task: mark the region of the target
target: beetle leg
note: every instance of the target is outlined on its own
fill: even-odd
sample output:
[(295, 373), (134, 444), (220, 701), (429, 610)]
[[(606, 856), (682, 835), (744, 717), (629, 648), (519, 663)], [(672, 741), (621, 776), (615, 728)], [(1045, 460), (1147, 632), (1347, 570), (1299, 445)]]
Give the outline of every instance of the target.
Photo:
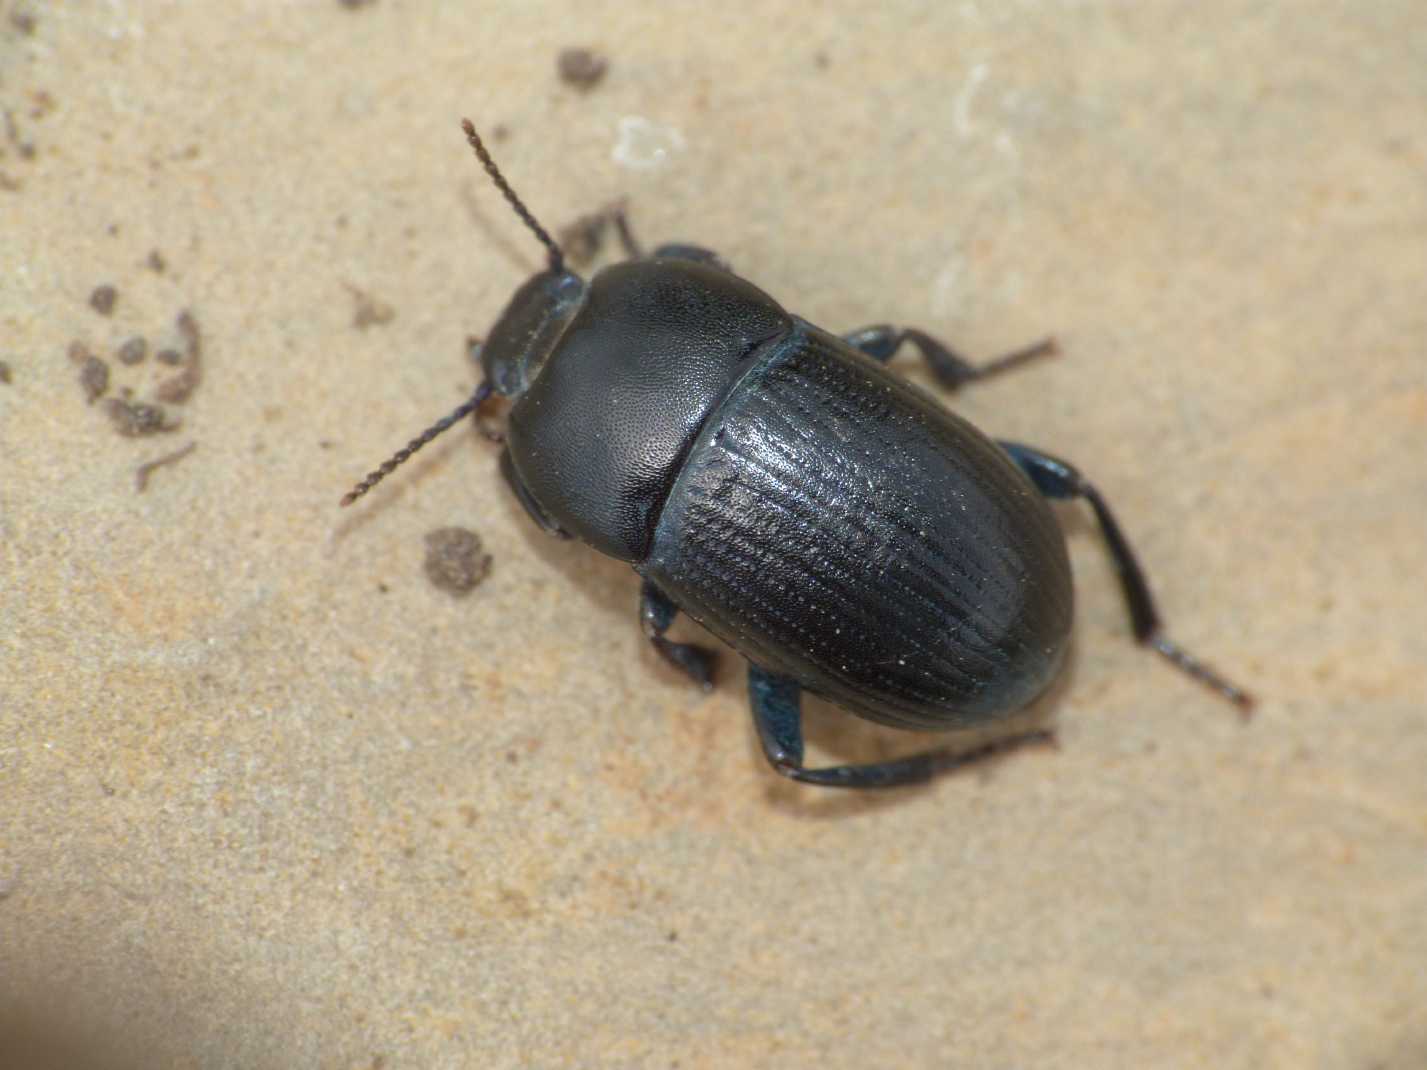
[(1162, 623), (1141, 566), (1106, 502), (1097, 490), (1069, 463), (1020, 444), (1001, 441), (999, 444), (1026, 473), (1041, 492), (1051, 499), (1083, 499), (1090, 504), (1109, 548), (1125, 595), (1136, 640), (1151, 647), (1183, 671), (1236, 705), (1246, 717), (1254, 704), (1252, 697), (1171, 641), (1162, 632)]
[[(499, 444), (504, 442), (505, 433), (502, 428), (491, 423), (483, 411), (482, 407), (478, 407), (473, 415), (473, 421), (479, 433), (488, 441)], [(467, 336), (466, 342), (468, 358), (480, 374), (482, 370), (482, 355), (484, 344), (482, 340), (474, 336)]]
[[(644, 259), (645, 252), (633, 233), (624, 202), (618, 201), (596, 212), (577, 220), (561, 233), (561, 244), (569, 247), (572, 261), (579, 263), (591, 261), (600, 248), (606, 228), (612, 225), (626, 257), (632, 260)], [(726, 271), (730, 270), (727, 264), (715, 253), (707, 248), (687, 243), (666, 243), (655, 248), (652, 258), (686, 260), (710, 264)]]
[(624, 202), (620, 200), (576, 220), (559, 231), (558, 241), (570, 262), (576, 265), (585, 265), (594, 260), (602, 247), (607, 229), (612, 224), (626, 256), (631, 259), (641, 259), (644, 254), (633, 234), (626, 215)]
[(713, 684), (713, 669), (716, 658), (711, 651), (697, 646), (672, 642), (663, 636), (679, 612), (679, 607), (650, 581), (645, 579), (642, 584), (640, 600), (640, 614), (642, 629), (659, 654), (671, 664), (689, 676), (703, 691), (711, 691)]
[(630, 227), (623, 202), (622, 201), (609, 208), (609, 218), (614, 225), (621, 245), (629, 259), (640, 259), (644, 254)]
[(968, 382), (1004, 372), (1041, 357), (1055, 354), (1058, 350), (1054, 339), (1048, 338), (994, 359), (982, 365), (974, 365), (934, 338), (915, 328), (900, 329), (890, 325), (883, 324), (866, 327), (843, 335), (843, 339), (856, 349), (880, 363), (887, 363), (904, 343), (911, 343), (919, 350), (938, 382), (948, 390), (954, 390)]
[(969, 751), (958, 752), (941, 748), (883, 762), (808, 769), (803, 764), (804, 750), (801, 707), (801, 687), (789, 677), (778, 675), (749, 663), (749, 688), (752, 713), (765, 756), (777, 772), (793, 780), (822, 786), (864, 789), (893, 787), (922, 783), (937, 775), (1007, 751), (1028, 743), (1053, 741), (1052, 733), (1044, 731), (1031, 732)]

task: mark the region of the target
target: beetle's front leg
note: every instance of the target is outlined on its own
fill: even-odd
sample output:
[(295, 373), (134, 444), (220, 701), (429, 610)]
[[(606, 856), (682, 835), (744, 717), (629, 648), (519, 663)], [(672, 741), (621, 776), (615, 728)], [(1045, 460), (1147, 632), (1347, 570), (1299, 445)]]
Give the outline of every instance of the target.
[[(714, 252), (701, 246), (687, 243), (667, 243), (656, 247), (652, 255), (653, 258), (684, 260), (710, 264), (726, 271), (730, 270), (725, 262)], [(604, 210), (601, 216), (613, 224), (622, 247), (629, 259), (642, 259), (644, 255), (642, 247), (633, 234), (623, 202), (619, 202)]]
[[(571, 259), (576, 263), (586, 263), (592, 259), (602, 244), (606, 228), (612, 225), (626, 257), (632, 260), (643, 259), (645, 255), (642, 245), (633, 234), (624, 202), (618, 201), (596, 212), (578, 219), (561, 232), (561, 244), (569, 247)], [(730, 270), (725, 262), (714, 252), (701, 246), (685, 243), (666, 243), (655, 248), (652, 258), (687, 260), (711, 264), (725, 271)]]
[(679, 611), (678, 606), (646, 578), (641, 587), (640, 606), (641, 625), (645, 635), (664, 659), (689, 676), (703, 691), (711, 691), (713, 684), (713, 669), (716, 659), (712, 651), (693, 645), (676, 643), (665, 638), (664, 634), (672, 624)]
[(1024, 445), (1004, 441), (998, 443), (1025, 472), (1042, 494), (1053, 499), (1084, 499), (1091, 506), (1111, 553), (1128, 606), (1135, 639), (1160, 653), (1184, 672), (1217, 692), (1234, 704), (1247, 716), (1253, 705), (1252, 697), (1171, 641), (1161, 631), (1162, 623), (1141, 566), (1106, 502), (1097, 490), (1069, 463)]
[(866, 327), (843, 335), (843, 340), (879, 363), (887, 363), (904, 343), (910, 343), (918, 349), (938, 382), (948, 390), (954, 390), (968, 382), (998, 374), (1039, 358), (1057, 353), (1058, 348), (1053, 338), (1047, 338), (977, 366), (967, 361), (943, 343), (920, 330), (883, 324)]
[(820, 786), (864, 789), (896, 787), (924, 782), (939, 774), (1003, 753), (1025, 744), (1053, 741), (1053, 735), (1046, 731), (1031, 732), (969, 751), (959, 752), (941, 748), (883, 762), (808, 769), (803, 764), (804, 747), (802, 727), (801, 688), (793, 679), (772, 673), (749, 663), (749, 688), (752, 713), (765, 756), (777, 772), (791, 779)]

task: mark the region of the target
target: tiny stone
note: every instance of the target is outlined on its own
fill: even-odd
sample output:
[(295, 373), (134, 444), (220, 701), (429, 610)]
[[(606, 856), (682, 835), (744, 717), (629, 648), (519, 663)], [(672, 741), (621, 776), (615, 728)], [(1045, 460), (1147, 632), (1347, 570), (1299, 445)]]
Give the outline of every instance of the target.
[(180, 425), (178, 421), (170, 422), (166, 411), (158, 405), (114, 398), (108, 402), (107, 410), (116, 431), (124, 437), (141, 437), (157, 433), (177, 430)]
[(380, 326), (389, 323), (395, 316), (395, 310), (388, 304), (350, 284), (345, 284), (354, 300), (353, 326), (362, 331), (372, 326)]
[(184, 351), (182, 355), (174, 354), (179, 360), (165, 359), (165, 354), (174, 352), (166, 351), (158, 356), (166, 363), (183, 364), (182, 370), (159, 384), (155, 391), (155, 396), (159, 402), (178, 404), (186, 402), (202, 381), (202, 368), (200, 359), (202, 351), (201, 336), (196, 320), (190, 311), (185, 309), (177, 317), (176, 326), (184, 341)]
[(150, 252), (146, 260), (146, 266), (157, 273), (163, 273), (166, 269), (166, 262), (158, 250), (156, 249)]
[(142, 362), (147, 355), (147, 341), (141, 336), (135, 336), (124, 342), (117, 351), (117, 359), (121, 364), (134, 365)]
[(94, 310), (105, 317), (111, 315), (117, 299), (118, 293), (115, 287), (111, 285), (102, 285), (93, 289), (88, 302)]
[(201, 374), (197, 364), (191, 364), (181, 371), (160, 383), (155, 389), (154, 396), (161, 402), (181, 404), (188, 400), (201, 381)]
[(156, 352), (156, 360), (161, 363), (173, 366), (180, 365), (183, 361), (183, 355), (178, 351), (171, 348), (166, 348)]
[(48, 92), (43, 89), (30, 93), (32, 104), (29, 117), (36, 120), (44, 118), (52, 112), (56, 105), (54, 97)]
[(437, 587), (457, 596), (465, 596), (489, 574), (492, 558), (483, 552), (482, 540), (475, 532), (457, 527), (448, 527), (430, 531), (425, 537), (427, 550), (424, 566), (428, 579)]
[(12, 369), (8, 363), (4, 361), (0, 361), (0, 384), (8, 385), (12, 383), (13, 379)]
[(199, 355), (201, 347), (201, 338), (196, 320), (190, 310), (183, 309), (176, 318), (176, 327), (185, 340), (187, 355), (190, 359), (196, 359)]
[(608, 67), (608, 62), (604, 57), (589, 49), (583, 48), (568, 48), (560, 51), (557, 62), (557, 69), (559, 77), (564, 83), (582, 91), (589, 91), (603, 79)]
[(110, 374), (108, 365), (99, 356), (87, 355), (80, 367), (79, 380), (87, 402), (91, 404), (107, 392), (109, 385)]

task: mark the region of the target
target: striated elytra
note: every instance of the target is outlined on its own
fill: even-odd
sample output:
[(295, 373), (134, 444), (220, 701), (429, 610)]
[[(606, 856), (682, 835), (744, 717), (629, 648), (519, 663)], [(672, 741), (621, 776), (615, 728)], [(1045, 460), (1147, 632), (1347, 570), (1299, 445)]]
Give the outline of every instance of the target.
[(993, 441), (884, 366), (904, 343), (918, 350), (948, 390), (1055, 352), (1049, 340), (975, 366), (923, 331), (879, 325), (836, 336), (790, 313), (704, 248), (680, 243), (642, 254), (620, 209), (607, 212), (630, 258), (585, 280), (567, 268), (562, 251), (504, 180), (469, 121), (466, 137), (493, 181), (548, 252), (549, 266), (519, 288), (480, 349), (484, 378), (471, 399), (398, 452), (343, 499), (349, 505), (429, 440), (478, 409), (493, 393), (511, 399), (500, 468), (513, 493), (540, 528), (630, 563), (641, 578), (641, 627), (660, 654), (705, 689), (712, 685), (712, 653), (664, 636), (682, 610), (748, 659), (752, 714), (768, 760), (784, 776), (820, 785), (868, 788), (914, 783), (1045, 732), (962, 753), (942, 748), (891, 761), (813, 769), (804, 767), (800, 695), (812, 691), (866, 719), (905, 729), (943, 731), (984, 724), (1023, 708), (1050, 686), (1063, 664), (1072, 626), (1073, 588), (1065, 541), (1047, 499), (1083, 499), (1091, 507), (1117, 567), (1136, 638), (1247, 712), (1250, 697), (1165, 638), (1144, 574), (1104, 498), (1072, 465), (1026, 445)]

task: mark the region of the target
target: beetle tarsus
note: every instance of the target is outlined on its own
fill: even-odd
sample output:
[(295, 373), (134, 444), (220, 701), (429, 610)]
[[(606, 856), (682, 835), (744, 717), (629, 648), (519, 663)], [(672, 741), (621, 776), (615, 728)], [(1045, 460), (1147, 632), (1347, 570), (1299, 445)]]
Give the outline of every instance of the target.
[(1054, 337), (1048, 337), (1035, 343), (993, 359), (979, 366), (976, 370), (976, 378), (984, 378), (1017, 368), (1041, 358), (1059, 355), (1059, 345)]
[(937, 381), (947, 390), (955, 390), (969, 382), (996, 375), (1040, 358), (1056, 354), (1059, 350), (1054, 338), (1047, 338), (979, 365), (965, 359), (944, 343), (923, 331), (913, 328), (900, 329), (889, 324), (878, 324), (843, 334), (843, 339), (867, 356), (881, 363), (888, 363), (904, 343), (910, 343), (919, 351)]
[(1153, 633), (1144, 642), (1189, 676), (1215, 692), (1237, 707), (1243, 720), (1252, 718), (1255, 701), (1252, 696), (1223, 677), (1214, 670), (1159, 633)]
[(1181, 670), (1237, 707), (1244, 718), (1249, 717), (1255, 701), (1251, 696), (1166, 638), (1161, 631), (1161, 621), (1146, 578), (1134, 552), (1103, 496), (1070, 463), (1021, 444), (1000, 441), (1001, 446), (1021, 467), (1040, 491), (1049, 498), (1062, 500), (1080, 498), (1088, 502), (1095, 514), (1120, 579), (1136, 640), (1155, 650)]
[(801, 719), (801, 689), (795, 681), (750, 664), (749, 687), (751, 708), (765, 756), (776, 773), (795, 781), (826, 787), (874, 789), (908, 786), (923, 783), (933, 778), (1028, 745), (1055, 745), (1053, 732), (1040, 730), (1007, 738), (967, 751), (939, 748), (888, 761), (811, 769), (803, 765), (804, 750)]

